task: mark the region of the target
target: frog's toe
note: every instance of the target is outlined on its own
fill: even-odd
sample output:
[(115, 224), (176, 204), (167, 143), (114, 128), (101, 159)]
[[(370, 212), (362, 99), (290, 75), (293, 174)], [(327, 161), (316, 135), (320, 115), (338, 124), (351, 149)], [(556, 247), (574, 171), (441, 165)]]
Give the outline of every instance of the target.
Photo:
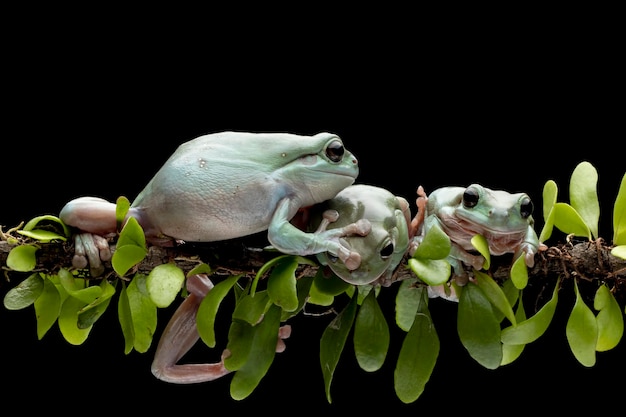
[(358, 252), (354, 252), (350, 251), (346, 257), (342, 258), (342, 260), (346, 266), (349, 270), (354, 270), (358, 269), (361, 263), (361, 256)]
[(75, 235), (75, 254), (72, 261), (73, 268), (84, 269), (89, 266), (90, 272), (93, 277), (100, 276), (104, 271), (103, 261), (108, 261), (112, 257), (108, 242), (106, 239), (101, 236), (88, 233), (83, 233)]

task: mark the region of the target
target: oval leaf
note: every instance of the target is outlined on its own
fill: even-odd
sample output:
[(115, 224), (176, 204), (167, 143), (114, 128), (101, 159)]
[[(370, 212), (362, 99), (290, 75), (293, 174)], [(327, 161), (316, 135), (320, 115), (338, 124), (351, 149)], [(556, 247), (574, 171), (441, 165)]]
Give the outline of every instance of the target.
[(80, 345), (87, 339), (92, 327), (90, 326), (86, 328), (79, 328), (78, 323), (78, 312), (87, 304), (79, 299), (74, 297), (67, 297), (62, 305), (58, 319), (59, 328), (66, 341), (73, 345)]
[(422, 292), (427, 291), (422, 285), (421, 287), (415, 286), (416, 280), (412, 279), (401, 280), (395, 300), (395, 317), (396, 323), (400, 329), (408, 332), (412, 325), (419, 306), (422, 301)]
[(502, 345), (500, 339), (500, 326), (494, 315), (492, 306), (478, 285), (469, 282), (463, 289), (459, 298), (459, 303), (457, 315), (457, 329), (461, 342), (472, 358), (487, 369), (495, 369), (500, 366), (502, 359)]
[(33, 270), (36, 265), (36, 258), (35, 254), (38, 249), (38, 247), (34, 245), (20, 245), (22, 246), (17, 246), (11, 249), (7, 256), (6, 263), (7, 267), (15, 271), (22, 272), (28, 272)]
[(611, 254), (616, 257), (619, 257), (623, 259), (626, 259), (626, 245), (619, 245), (621, 246), (616, 246), (611, 249)]
[(554, 213), (553, 209), (557, 199), (558, 189), (557, 185), (554, 180), (550, 180), (545, 183), (542, 194), (543, 202), (543, 210), (544, 224), (539, 239), (540, 242), (544, 242), (550, 238), (554, 224)]
[(528, 271), (527, 266), (525, 262), (524, 256), (519, 256), (512, 265), (511, 270), (511, 280), (516, 288), (521, 290), (527, 286), (528, 280)]
[(43, 290), (40, 296), (34, 301), (34, 307), (37, 320), (37, 336), (40, 341), (43, 337), (56, 321), (59, 316), (62, 303), (61, 302), (62, 298), (57, 287), (49, 278), (44, 279)]
[(554, 224), (558, 229), (567, 234), (572, 234), (576, 236), (586, 237), (586, 238), (591, 239), (591, 233), (589, 228), (581, 217), (572, 206), (565, 203), (556, 203), (554, 207)]
[(231, 382), (230, 389), (231, 397), (236, 400), (240, 400), (245, 398), (251, 394), (268, 371), (275, 357), (278, 334), (280, 324), (281, 308), (275, 305), (271, 305), (260, 324), (252, 328), (253, 336), (248, 359), (236, 372)]
[(269, 296), (273, 303), (281, 307), (286, 311), (293, 311), (297, 309), (298, 303), (295, 272), (298, 265), (295, 257), (288, 257), (283, 259), (275, 265), (268, 279), (267, 286), (267, 291)]
[(10, 310), (17, 310), (25, 308), (33, 304), (42, 293), (44, 289), (44, 280), (39, 273), (33, 273), (28, 277), (7, 292), (4, 298), (4, 307)]
[(451, 273), (451, 265), (446, 259), (422, 259), (412, 258), (408, 260), (408, 265), (416, 276), (423, 282), (432, 286), (441, 285), (449, 280)]
[(423, 259), (443, 259), (448, 256), (451, 248), (451, 243), (447, 234), (443, 231), (439, 225), (436, 224), (426, 232), (420, 244), (415, 251), (413, 255), (414, 258)]
[(420, 300), (418, 308), (410, 329), (405, 337), (400, 350), (394, 373), (394, 386), (396, 394), (403, 403), (410, 403), (418, 399), (424, 390), (426, 384), (429, 380), (434, 368), (440, 349), (440, 343), (427, 306), (427, 293), (422, 287), (418, 296)]
[(584, 302), (579, 292), (576, 280), (574, 286), (575, 288), (576, 298), (574, 306), (571, 312), (566, 325), (566, 335), (571, 351), (579, 362), (585, 366), (590, 367), (594, 365), (596, 361), (596, 348), (598, 336), (598, 331), (596, 319), (593, 313)]
[(210, 347), (215, 347), (216, 343), (215, 332), (215, 320), (220, 304), (226, 295), (241, 276), (242, 275), (233, 275), (225, 280), (218, 283), (212, 288), (201, 302), (196, 315), (196, 324), (199, 335), (205, 344)]
[(324, 331), (320, 340), (320, 363), (322, 370), (327, 400), (330, 404), (332, 401), (330, 393), (330, 388), (334, 373), (349, 333), (352, 327), (356, 313), (357, 301), (357, 297), (353, 296), (350, 301), (346, 306), (329, 324)]
[(474, 271), (475, 279), (476, 284), (480, 287), (484, 294), (492, 305), (496, 307), (510, 321), (513, 326), (517, 325), (515, 315), (506, 295), (500, 286), (488, 275), (479, 271)]
[(614, 205), (613, 220), (613, 245), (626, 245), (626, 173), (622, 178), (622, 179), (616, 200)]
[(355, 321), (353, 339), (356, 358), (359, 365), (362, 369), (368, 372), (372, 372), (381, 368), (385, 360), (389, 345), (390, 339), (389, 329), (386, 320), (378, 303), (376, 296), (375, 291), (370, 291), (364, 300), (358, 311)]
[(123, 276), (134, 266), (143, 260), (147, 253), (146, 249), (139, 246), (131, 245), (130, 244), (121, 247), (117, 247), (111, 258), (112, 267), (119, 276)]
[(517, 326), (511, 326), (502, 330), (501, 339), (503, 343), (514, 345), (527, 344), (534, 341), (544, 334), (552, 320), (555, 312), (558, 301), (558, 292), (560, 285), (560, 278), (556, 284), (551, 298), (537, 313), (523, 321), (518, 321)]
[(576, 166), (571, 176), (570, 183), (570, 202), (572, 206), (581, 217), (589, 229), (592, 237), (598, 238), (598, 224), (600, 212), (599, 203), (597, 193), (597, 185), (598, 175), (594, 166), (587, 161), (583, 161)]
[(476, 250), (484, 257), (483, 269), (489, 270), (490, 265), (490, 252), (488, 243), (485, 237), (481, 235), (474, 235), (471, 239), (471, 243)]
[(146, 287), (151, 299), (157, 307), (164, 308), (169, 306), (175, 299), (181, 290), (185, 279), (185, 275), (183, 271), (173, 263), (167, 263), (156, 266), (148, 275), (146, 281)]
[(147, 291), (146, 284), (146, 276), (141, 274), (137, 274), (128, 285), (126, 292), (132, 325), (133, 331), (133, 346), (136, 351), (140, 353), (146, 353), (150, 347), (157, 324), (157, 308)]
[(596, 346), (596, 351), (606, 351), (614, 348), (622, 338), (624, 330), (624, 318), (618, 303), (612, 293), (604, 283), (597, 289), (594, 300), (594, 309), (599, 311), (596, 318), (598, 329), (598, 338)]

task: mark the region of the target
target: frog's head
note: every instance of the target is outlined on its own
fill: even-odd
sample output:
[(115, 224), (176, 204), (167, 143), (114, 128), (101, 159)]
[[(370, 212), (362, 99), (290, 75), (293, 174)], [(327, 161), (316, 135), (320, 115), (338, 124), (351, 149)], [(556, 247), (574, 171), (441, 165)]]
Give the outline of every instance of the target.
[(409, 243), (409, 232), (410, 214), (409, 205), (405, 198), (395, 196), (386, 190), (380, 188), (359, 184), (343, 190), (332, 202), (339, 213), (339, 218), (333, 227), (339, 226), (356, 219), (366, 218), (370, 223), (372, 228), (366, 236), (353, 235), (341, 237), (340, 243), (352, 251), (359, 253), (361, 260), (360, 265), (355, 269), (351, 269), (338, 259), (327, 253), (321, 255), (325, 258), (322, 262), (330, 267), (336, 275), (350, 284), (359, 285), (371, 284), (377, 281), (384, 283), (390, 282), (391, 276), (401, 261), (408, 249)]
[(281, 180), (291, 184), (292, 189), (296, 189), (302, 206), (312, 205), (333, 198), (338, 192), (354, 183), (359, 172), (358, 162), (355, 156), (345, 148), (343, 142), (337, 135), (324, 132), (293, 143), (297, 148), (281, 154), (286, 159), (279, 170)]
[(534, 207), (530, 197), (524, 193), (511, 193), (500, 190), (492, 190), (477, 184), (472, 184), (463, 191), (458, 205), (455, 212), (456, 216), (462, 221), (469, 222), (476, 233), (508, 234), (527, 230), (528, 226), (533, 224), (532, 212)]

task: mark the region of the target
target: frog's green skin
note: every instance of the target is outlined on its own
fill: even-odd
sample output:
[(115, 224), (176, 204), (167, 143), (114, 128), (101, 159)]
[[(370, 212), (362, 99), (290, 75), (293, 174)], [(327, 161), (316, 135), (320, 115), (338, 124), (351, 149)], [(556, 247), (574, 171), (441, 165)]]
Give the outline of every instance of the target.
[[(370, 225), (366, 220), (315, 233), (300, 230), (289, 222), (299, 209), (326, 201), (354, 183), (359, 171), (357, 160), (344, 146), (340, 138), (330, 133), (303, 136), (287, 133), (222, 132), (202, 136), (180, 145), (134, 201), (127, 216), (136, 218), (144, 230), (147, 240), (153, 244), (170, 245), (178, 241), (210, 242), (240, 237), (267, 230), (269, 242), (278, 250), (287, 254), (308, 255), (327, 252), (339, 258), (348, 269), (357, 269), (361, 262), (359, 253), (346, 246), (339, 239), (351, 233), (367, 235)], [(198, 275), (187, 282), (196, 290), (181, 305), (177, 314), (177, 325), (168, 327), (157, 351), (152, 372), (160, 378), (172, 382), (187, 383), (213, 379), (219, 372), (214, 369), (175, 365), (177, 361), (198, 338), (194, 323), (199, 301), (212, 286), (207, 278)], [(76, 240), (76, 267), (86, 267), (88, 256), (93, 275), (101, 271), (100, 256), (109, 257), (108, 244), (99, 236), (116, 233), (115, 204), (94, 197), (82, 197), (67, 203), (60, 213), (61, 221), (81, 231)]]
[(393, 274), (409, 247), (409, 235), (410, 213), (409, 205), (406, 199), (394, 195), (385, 189), (365, 184), (357, 184), (344, 189), (332, 199), (313, 208), (315, 212), (312, 216), (312, 227), (319, 225), (322, 211), (325, 218), (329, 216), (338, 217), (336, 221), (323, 222), (322, 228), (331, 228), (344, 227), (361, 219), (367, 219), (371, 225), (371, 229), (367, 236), (346, 236), (341, 239), (346, 245), (359, 253), (361, 257), (361, 265), (355, 269), (348, 269), (345, 264), (329, 253), (320, 253), (316, 255), (322, 265), (328, 265), (340, 278), (349, 283), (357, 285), (372, 284), (391, 285)]
[(485, 259), (477, 254), (471, 242), (472, 237), (479, 234), (487, 240), (491, 255), (501, 255), (507, 253), (513, 253), (515, 257), (523, 256), (527, 266), (532, 267), (534, 263), (534, 257), (541, 245), (534, 229), (533, 203), (526, 193), (511, 193), (500, 190), (492, 190), (479, 184), (473, 184), (467, 187), (446, 187), (435, 190), (427, 198), (422, 236), (434, 225), (438, 225), (450, 238), (452, 245), (449, 260), (457, 277), (465, 277), (464, 264), (480, 271)]

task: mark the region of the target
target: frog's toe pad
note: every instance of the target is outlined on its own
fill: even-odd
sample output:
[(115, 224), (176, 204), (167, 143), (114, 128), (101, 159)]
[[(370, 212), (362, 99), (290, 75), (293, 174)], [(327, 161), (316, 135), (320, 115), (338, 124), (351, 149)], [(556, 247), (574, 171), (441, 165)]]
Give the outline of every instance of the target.
[(350, 252), (348, 256), (342, 260), (344, 263), (349, 270), (354, 270), (358, 269), (361, 263), (361, 257), (359, 253), (355, 252)]

